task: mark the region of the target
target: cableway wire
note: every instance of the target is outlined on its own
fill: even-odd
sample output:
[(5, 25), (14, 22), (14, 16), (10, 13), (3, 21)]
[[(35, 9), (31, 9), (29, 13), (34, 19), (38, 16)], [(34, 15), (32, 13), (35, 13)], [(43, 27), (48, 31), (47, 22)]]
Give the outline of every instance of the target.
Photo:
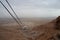
[(2, 5), (12, 17), (17, 23), (20, 27), (22, 27), (18, 21), (12, 14), (4, 4), (0, 1), (0, 2)]
[(13, 9), (9, 2), (6, 0), (4, 1), (6, 1), (8, 5), (11, 9), (17, 18), (20, 23), (21, 24), (22, 24), (21, 20), (19, 18), (16, 13)]

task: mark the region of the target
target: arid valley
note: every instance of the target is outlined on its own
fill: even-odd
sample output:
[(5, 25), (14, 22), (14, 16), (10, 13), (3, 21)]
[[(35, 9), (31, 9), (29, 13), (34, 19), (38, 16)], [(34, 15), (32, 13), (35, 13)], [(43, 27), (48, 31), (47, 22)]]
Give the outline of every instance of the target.
[(56, 18), (24, 18), (22, 19), (23, 18), (19, 19), (22, 21), (23, 25), (25, 25), (27, 27), (22, 26), (22, 29), (20, 29), (20, 26), (12, 19), (5, 18), (7, 19), (2, 18), (4, 19), (0, 18), (0, 40), (60, 40), (60, 39), (59, 39), (56, 37), (55, 36), (60, 32), (58, 30), (54, 29), (56, 20)]

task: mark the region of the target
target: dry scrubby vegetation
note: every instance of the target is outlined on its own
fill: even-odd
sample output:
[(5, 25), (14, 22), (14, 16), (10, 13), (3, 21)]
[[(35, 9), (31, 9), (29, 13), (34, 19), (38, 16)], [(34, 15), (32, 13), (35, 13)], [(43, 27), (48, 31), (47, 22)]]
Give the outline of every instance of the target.
[[(45, 23), (43, 23), (44, 21), (35, 21), (33, 22), (33, 21), (29, 21), (29, 22), (25, 21), (24, 22), (22, 20), (23, 24), (27, 25), (28, 27), (26, 27), (20, 30), (20, 28), (17, 23), (15, 23), (14, 21), (11, 21), (9, 18), (10, 22), (5, 21), (5, 22), (7, 22), (7, 23), (1, 23), (4, 21), (0, 22), (1, 25), (0, 25), (0, 40), (60, 40), (60, 16), (57, 18), (51, 21), (51, 22), (47, 22), (46, 20)], [(43, 25), (40, 24), (42, 23)], [(49, 20), (48, 21), (49, 21)], [(46, 24), (45, 24), (46, 23)]]

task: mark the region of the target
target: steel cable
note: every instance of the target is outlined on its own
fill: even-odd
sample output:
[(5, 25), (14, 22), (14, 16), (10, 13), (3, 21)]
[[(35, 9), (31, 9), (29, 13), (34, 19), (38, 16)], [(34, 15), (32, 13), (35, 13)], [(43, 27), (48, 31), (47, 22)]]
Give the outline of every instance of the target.
[(2, 5), (8, 12), (12, 17), (18, 24), (21, 28), (21, 25), (20, 24), (16, 19), (6, 7), (1, 1), (0, 2)]
[(20, 23), (21, 25), (22, 23), (16, 13), (13, 9), (9, 2), (6, 0), (7, 3), (15, 15)]

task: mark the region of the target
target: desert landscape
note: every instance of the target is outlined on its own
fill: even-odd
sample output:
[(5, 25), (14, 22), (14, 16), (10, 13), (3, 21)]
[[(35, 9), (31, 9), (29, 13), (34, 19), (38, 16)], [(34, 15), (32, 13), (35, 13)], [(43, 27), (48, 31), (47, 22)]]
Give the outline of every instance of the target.
[[(2, 18), (4, 19), (0, 18), (0, 40), (60, 40), (60, 32), (58, 28), (56, 30), (56, 25), (58, 27), (57, 25), (59, 24), (60, 26), (60, 17), (56, 17), (58, 18), (22, 18), (20, 19), (22, 22), (24, 26), (23, 25), (21, 30), (20, 27), (13, 19), (9, 18), (4, 18), (6, 19)], [(56, 23), (59, 19), (59, 23), (58, 24)], [(59, 28), (60, 28), (60, 27), (59, 27)]]
[(60, 40), (60, 1), (58, 0), (0, 0), (0, 5), (1, 3), (0, 8), (0, 40)]

